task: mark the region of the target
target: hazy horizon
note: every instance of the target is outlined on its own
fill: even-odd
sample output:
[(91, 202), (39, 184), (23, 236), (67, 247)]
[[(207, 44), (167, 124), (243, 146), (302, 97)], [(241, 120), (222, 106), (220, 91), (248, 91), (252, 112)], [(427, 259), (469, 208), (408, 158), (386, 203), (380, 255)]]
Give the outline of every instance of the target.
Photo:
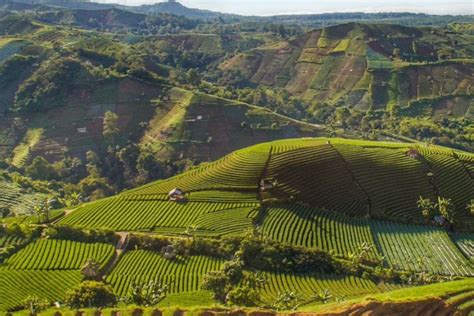
[[(312, 0), (295, 0), (291, 1), (273, 0), (223, 0), (219, 1), (215, 0), (180, 0), (179, 2), (188, 7), (244, 15), (263, 15), (261, 16), (288, 14), (312, 14), (338, 12), (365, 12), (369, 13), (382, 12), (408, 12), (433, 14), (472, 15), (474, 11), (474, 1), (466, 0), (451, 1), (441, 0), (398, 1), (396, 0), (380, 1), (360, 0), (322, 0), (316, 3)], [(148, 0), (95, 0), (106, 3), (117, 3), (129, 5), (135, 5), (156, 3), (166, 1)]]

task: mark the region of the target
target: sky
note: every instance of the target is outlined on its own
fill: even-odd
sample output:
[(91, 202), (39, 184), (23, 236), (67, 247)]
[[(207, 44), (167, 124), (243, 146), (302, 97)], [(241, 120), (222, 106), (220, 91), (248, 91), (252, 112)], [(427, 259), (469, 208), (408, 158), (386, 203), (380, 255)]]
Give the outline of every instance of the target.
[[(288, 1), (284, 0), (177, 0), (184, 5), (193, 8), (205, 9), (215, 11), (245, 15), (261, 15), (263, 16), (285, 14), (305, 14), (312, 13), (345, 12), (409, 12), (435, 14), (457, 14), (470, 15), (474, 14), (474, 0), (394, 0), (292, 0)], [(147, 4), (161, 2), (160, 0), (95, 0), (100, 2), (117, 3), (132, 5)]]

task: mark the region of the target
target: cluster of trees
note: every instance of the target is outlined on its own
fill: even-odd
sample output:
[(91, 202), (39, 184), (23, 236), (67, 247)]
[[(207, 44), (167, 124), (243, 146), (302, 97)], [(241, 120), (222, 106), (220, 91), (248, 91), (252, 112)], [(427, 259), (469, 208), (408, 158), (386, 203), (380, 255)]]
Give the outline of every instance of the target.
[[(442, 216), (447, 222), (446, 224), (450, 227), (458, 222), (458, 220), (456, 217), (455, 206), (450, 198), (438, 197), (436, 201), (433, 201), (429, 198), (424, 197), (420, 196), (418, 202), (417, 200), (417, 205), (423, 216), (428, 223), (433, 220), (436, 215)], [(471, 200), (466, 206), (467, 211), (474, 216), (474, 200)]]
[(74, 79), (81, 70), (81, 66), (79, 62), (69, 58), (57, 58), (45, 62), (25, 81), (19, 87), (15, 96), (14, 109), (24, 111), (39, 111), (52, 108), (59, 105), (58, 95), (61, 95), (61, 92), (72, 84)]
[(17, 170), (1, 175), (23, 187), (49, 195), (47, 201), (55, 200), (54, 202), (40, 203), (35, 211), (37, 215), (47, 221), (44, 217), (50, 213), (41, 211), (48, 203), (48, 209), (65, 206), (69, 207), (74, 206), (83, 201), (93, 200), (117, 193), (124, 189), (134, 187), (155, 180), (168, 177), (179, 171), (181, 167), (170, 161), (159, 161), (154, 154), (146, 149), (134, 143), (124, 143), (118, 121), (118, 115), (112, 112), (105, 112), (103, 126), (104, 146), (95, 151), (89, 150), (84, 160), (73, 156), (65, 149), (64, 159), (54, 162), (50, 162), (41, 156), (36, 156), (31, 163), (23, 168), (9, 167)]

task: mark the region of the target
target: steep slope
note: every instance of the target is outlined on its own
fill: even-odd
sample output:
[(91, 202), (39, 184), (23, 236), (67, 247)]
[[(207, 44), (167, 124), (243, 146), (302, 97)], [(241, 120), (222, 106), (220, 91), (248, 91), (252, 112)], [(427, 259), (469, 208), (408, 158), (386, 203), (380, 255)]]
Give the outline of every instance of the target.
[[(48, 25), (24, 19), (19, 15), (9, 15), (4, 19), (0, 19), (0, 24), (10, 25), (13, 20), (17, 26), (8, 27), (18, 35), (0, 39), (0, 127), (0, 159), (15, 160), (15, 151), (22, 149), (28, 134), (35, 130), (42, 130), (39, 140), (27, 146), (28, 152), (15, 167), (25, 167), (35, 156), (42, 156), (52, 162), (60, 160), (69, 155), (83, 159), (88, 150), (97, 151), (108, 147), (102, 133), (102, 124), (105, 112), (112, 111), (118, 115), (119, 138), (122, 143), (139, 142), (163, 159), (181, 160), (186, 164), (216, 159), (234, 150), (260, 142), (282, 138), (320, 135), (321, 129), (309, 124), (299, 123), (254, 106), (169, 87), (178, 78), (186, 75), (172, 67), (161, 65), (157, 54), (180, 55), (184, 51), (192, 51), (198, 54), (210, 54), (223, 55), (228, 48), (222, 46), (223, 40), (217, 36), (198, 35), (164, 36), (152, 41), (141, 41), (137, 46), (115, 39), (108, 33), (92, 33), (88, 31)], [(145, 15), (115, 10), (87, 12), (77, 11), (54, 11), (39, 13), (37, 18), (52, 23), (68, 23), (77, 24), (98, 23), (106, 27), (130, 27), (142, 25)], [(35, 28), (25, 28), (17, 25), (26, 21)]]
[(181, 89), (175, 88), (170, 90), (153, 117), (140, 143), (163, 159), (192, 159), (198, 161), (211, 161), (219, 158), (238, 148), (243, 148), (257, 143), (279, 139), (319, 135), (324, 134), (324, 129), (311, 124), (295, 121), (262, 108), (239, 102), (200, 93), (194, 93)]
[(270, 46), (265, 46), (239, 54), (221, 64), (221, 69), (239, 71), (253, 83), (284, 88), (294, 95), (309, 100), (364, 109), (368, 108), (394, 110), (418, 108), (420, 103), (426, 105), (426, 115), (448, 113), (457, 116), (472, 118), (468, 100), (472, 97), (473, 47), (469, 44), (473, 37), (467, 33), (462, 34), (449, 28), (413, 28), (394, 25), (348, 23), (313, 31), (297, 38)]

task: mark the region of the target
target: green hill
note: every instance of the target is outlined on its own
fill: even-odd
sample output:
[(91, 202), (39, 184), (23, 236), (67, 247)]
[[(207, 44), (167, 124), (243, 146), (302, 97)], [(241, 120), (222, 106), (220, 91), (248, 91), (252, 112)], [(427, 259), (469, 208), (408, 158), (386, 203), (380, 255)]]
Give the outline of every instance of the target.
[[(335, 139), (305, 139), (277, 141), (258, 145), (234, 152), (217, 161), (202, 166), (167, 180), (152, 183), (104, 200), (82, 205), (60, 221), (60, 225), (70, 225), (86, 228), (107, 228), (112, 230), (154, 232), (162, 234), (182, 234), (191, 226), (198, 227), (196, 233), (201, 236), (225, 236), (241, 234), (254, 225), (261, 226), (263, 234), (275, 240), (305, 247), (323, 249), (346, 258), (363, 243), (375, 245), (371, 257), (384, 256), (389, 266), (443, 274), (472, 274), (473, 270), (456, 244), (463, 248), (463, 238), (451, 240), (445, 230), (427, 224), (416, 203), (421, 196), (434, 200), (439, 196), (450, 199), (453, 207), (453, 221), (458, 229), (472, 230), (473, 218), (466, 207), (474, 195), (474, 183), (468, 169), (472, 168), (473, 156), (469, 154), (440, 147), (408, 144), (358, 141)], [(187, 192), (187, 203), (175, 203), (168, 201), (167, 193), (175, 187)], [(395, 243), (409, 244), (404, 253), (392, 248)], [(261, 180), (273, 187), (261, 192)], [(416, 150), (418, 157), (407, 157), (408, 150)], [(417, 261), (429, 253), (422, 265)], [(450, 181), (463, 184), (454, 187)], [(436, 246), (430, 243), (436, 239)]]
[(348, 106), (364, 109), (370, 108), (391, 110), (395, 107), (406, 110), (417, 106), (419, 102), (431, 103), (431, 109), (427, 114), (446, 114), (447, 110), (458, 116), (470, 116), (468, 101), (462, 102), (471, 95), (469, 87), (472, 82), (472, 46), (467, 38), (447, 29), (414, 28), (383, 24), (368, 24), (348, 23), (313, 31), (299, 37), (272, 45), (262, 47), (242, 53), (222, 63), (221, 68), (225, 70), (240, 70), (244, 76), (254, 83), (283, 87), (291, 93), (305, 99), (334, 104), (341, 103)]
[[(309, 139), (277, 141), (254, 146), (233, 153), (215, 162), (203, 166), (165, 181), (160, 181), (129, 191), (109, 200), (110, 204), (120, 199), (128, 203), (141, 199), (166, 200), (166, 193), (177, 186), (189, 193), (189, 201), (193, 203), (195, 194), (198, 202), (205, 191), (209, 191), (209, 198), (217, 201), (229, 201), (228, 195), (248, 193), (253, 194), (255, 200), (284, 203), (289, 202), (307, 203), (315, 207), (350, 216), (423, 222), (423, 216), (417, 208), (417, 202), (420, 196), (433, 199), (437, 196), (451, 199), (456, 211), (455, 217), (457, 222), (466, 224), (473, 220), (466, 207), (474, 193), (471, 171), (472, 167), (472, 155), (440, 147), (411, 144), (356, 141), (337, 139)], [(258, 192), (259, 183), (262, 179), (274, 184), (272, 189), (264, 192)], [(417, 151), (417, 156), (412, 158), (406, 153), (410, 150)], [(450, 181), (455, 181), (463, 185), (453, 186)], [(236, 195), (236, 201), (244, 199), (244, 196)]]

